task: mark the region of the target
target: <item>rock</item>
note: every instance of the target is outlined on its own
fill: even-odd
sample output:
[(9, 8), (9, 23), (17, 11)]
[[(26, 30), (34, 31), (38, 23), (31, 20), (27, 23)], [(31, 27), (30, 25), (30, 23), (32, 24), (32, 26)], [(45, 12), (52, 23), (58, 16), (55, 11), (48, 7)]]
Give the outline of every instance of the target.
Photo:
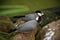
[(9, 18), (10, 17), (4, 16), (0, 16), (0, 31), (7, 32), (12, 29), (14, 29), (14, 25), (13, 24)]
[(54, 21), (50, 23), (43, 27), (41, 31), (40, 32), (40, 40), (60, 40), (60, 20), (56, 20), (58, 21)]
[(30, 33), (26, 33), (22, 34), (24, 33), (20, 33), (16, 35), (11, 39), (14, 40), (35, 40), (35, 38), (34, 34)]
[(13, 29), (14, 26), (12, 24), (8, 23), (0, 23), (0, 31), (7, 32), (7, 34), (9, 30)]

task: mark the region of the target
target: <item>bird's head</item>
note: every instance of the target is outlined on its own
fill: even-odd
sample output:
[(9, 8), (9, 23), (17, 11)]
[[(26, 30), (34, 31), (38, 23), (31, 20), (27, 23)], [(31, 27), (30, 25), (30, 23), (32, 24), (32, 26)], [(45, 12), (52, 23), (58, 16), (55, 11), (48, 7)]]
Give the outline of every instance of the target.
[(44, 15), (45, 14), (41, 11), (37, 10), (35, 13), (39, 16), (40, 16), (40, 17)]
[(35, 13), (39, 16), (36, 17), (36, 21), (39, 23), (41, 21), (41, 17), (45, 14), (41, 11), (37, 10)]

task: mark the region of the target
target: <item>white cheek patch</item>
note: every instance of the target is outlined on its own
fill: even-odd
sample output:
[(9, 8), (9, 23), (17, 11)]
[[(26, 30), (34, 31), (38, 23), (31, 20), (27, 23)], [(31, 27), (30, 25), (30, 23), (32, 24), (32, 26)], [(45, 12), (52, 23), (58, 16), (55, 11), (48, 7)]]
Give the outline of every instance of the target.
[(39, 16), (42, 16), (41, 13), (38, 13)]
[(40, 19), (38, 18), (40, 17), (36, 17), (36, 20)]

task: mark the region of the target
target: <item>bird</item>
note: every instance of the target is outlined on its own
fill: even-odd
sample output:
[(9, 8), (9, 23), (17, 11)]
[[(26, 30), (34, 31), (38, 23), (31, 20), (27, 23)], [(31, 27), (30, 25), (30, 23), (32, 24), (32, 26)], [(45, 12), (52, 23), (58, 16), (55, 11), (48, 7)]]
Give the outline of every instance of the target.
[[(27, 21), (25, 23), (17, 25), (17, 27), (12, 31), (11, 32), (15, 31), (16, 32), (28, 32), (32, 30), (37, 27), (37, 26), (39, 22), (40, 20), (41, 22), (41, 16), (43, 16), (43, 12), (42, 14), (41, 11), (36, 11), (34, 15), (34, 13), (32, 14), (28, 14), (24, 16), (26, 17), (23, 17), (24, 21)], [(10, 33), (10, 32), (9, 31), (9, 33)]]
[(32, 20), (36, 20), (38, 23), (41, 19), (41, 16), (44, 15), (43, 12), (42, 12), (38, 10), (36, 11), (34, 12), (36, 13), (33, 13), (25, 15), (25, 17), (23, 17), (23, 20), (27, 22), (28, 21)]
[[(11, 18), (13, 19), (11, 19), (13, 23), (16, 23), (17, 19), (21, 18), (26, 22), (30, 20), (36, 20), (39, 22), (41, 20), (41, 16), (43, 16), (45, 14), (39, 10), (38, 10), (36, 11), (35, 12), (24, 15), (20, 16), (15, 16)], [(38, 19), (39, 19), (40, 20), (38, 20)]]
[(35, 27), (36, 29), (36, 27), (38, 24), (36, 20), (33, 20), (29, 21), (23, 24), (19, 25), (18, 24), (18, 28), (17, 26), (15, 30), (19, 32), (20, 31), (21, 32), (25, 32), (32, 31)]

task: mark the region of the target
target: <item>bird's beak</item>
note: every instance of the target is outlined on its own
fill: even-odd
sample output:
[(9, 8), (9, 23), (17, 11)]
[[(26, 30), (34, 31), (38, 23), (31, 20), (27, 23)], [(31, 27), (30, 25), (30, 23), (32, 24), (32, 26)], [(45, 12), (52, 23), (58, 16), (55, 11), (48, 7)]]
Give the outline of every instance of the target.
[(43, 11), (41, 15), (43, 16), (44, 15)]
[(38, 13), (39, 16), (43, 16), (45, 14), (43, 13)]

